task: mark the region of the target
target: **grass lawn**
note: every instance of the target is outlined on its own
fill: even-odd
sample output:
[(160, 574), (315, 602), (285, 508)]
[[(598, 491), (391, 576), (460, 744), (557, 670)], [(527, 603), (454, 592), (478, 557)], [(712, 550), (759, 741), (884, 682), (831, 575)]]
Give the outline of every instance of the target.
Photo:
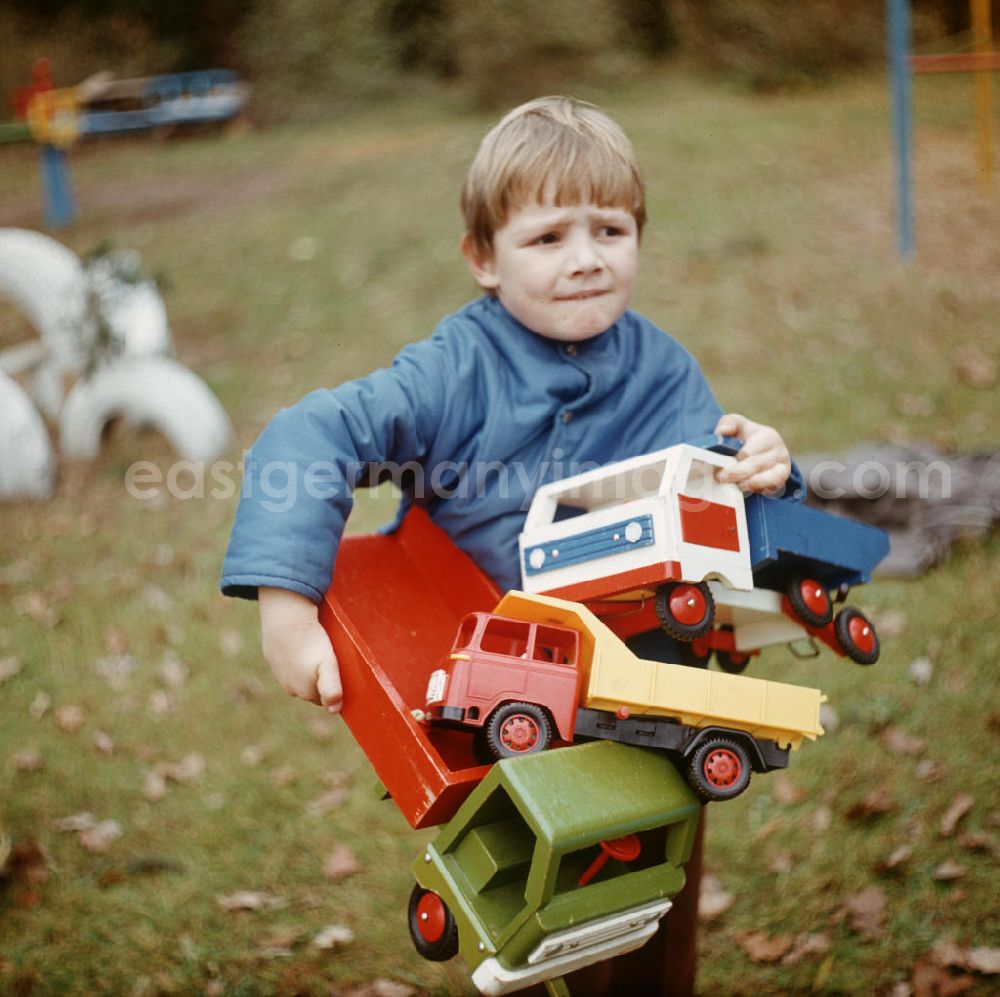
[[(462, 964), (426, 964), (413, 952), (404, 927), (410, 863), (425, 839), (373, 793), (374, 774), (342, 725), (280, 692), (258, 653), (255, 607), (219, 597), (216, 583), (233, 510), (232, 498), (130, 499), (122, 484), (126, 467), (142, 457), (171, 465), (162, 440), (117, 435), (95, 464), (65, 467), (53, 501), (0, 507), (0, 661), (12, 675), (0, 683), (0, 836), (20, 845), (21, 867), (0, 892), (0, 992), (48, 994), (326, 994), (389, 979), (427, 993), (470, 993)], [(637, 306), (696, 352), (723, 406), (779, 426), (795, 452), (837, 452), (865, 440), (926, 440), (960, 450), (996, 448), (1000, 199), (976, 187), (971, 96), (965, 80), (917, 80), (917, 265), (903, 266), (894, 251), (893, 188), (884, 81), (879, 75), (796, 96), (757, 98), (691, 77), (664, 73), (601, 100), (633, 136), (650, 185), (650, 213)], [(948, 938), (960, 946), (1000, 948), (1000, 807), (995, 796), (999, 723), (995, 593), (1000, 585), (998, 539), (958, 549), (949, 563), (915, 582), (881, 582), (854, 594), (883, 624), (883, 659), (869, 671), (826, 654), (805, 663), (771, 650), (753, 673), (822, 687), (840, 722), (780, 775), (763, 777), (739, 800), (710, 808), (707, 868), (734, 903), (702, 930), (701, 987), (704, 993), (887, 993), (936, 971), (927, 953)], [(474, 293), (458, 253), (457, 193), (464, 168), (489, 121), (422, 98), (321, 125), (177, 140), (92, 143), (71, 153), (81, 222), (63, 238), (80, 253), (106, 239), (141, 251), (146, 266), (169, 280), (166, 298), (179, 358), (211, 383), (237, 426), (233, 464), (273, 413), (307, 392), (379, 367)], [(37, 227), (41, 218), (34, 149), (0, 147), (0, 224)], [(365, 531), (390, 516), (394, 498), (385, 491), (359, 495), (351, 528)], [(361, 871), (333, 881), (322, 870), (336, 845), (353, 849)], [(228, 912), (216, 900), (246, 890), (269, 896), (265, 910)], [(310, 941), (329, 924), (349, 926), (355, 941), (327, 951)], [(87, 833), (61, 829), (60, 820), (84, 812), (115, 823)], [(0, 313), (0, 344), (16, 341), (26, 328), (6, 306)], [(941, 822), (960, 793), (972, 801), (953, 833), (942, 834)], [(870, 886), (885, 911), (864, 921), (855, 898)], [(924, 657), (934, 666), (928, 685), (913, 682), (909, 665)], [(788, 955), (750, 954), (759, 933)], [(969, 976), (970, 993), (989, 993), (997, 977)], [(969, 384), (969, 357), (985, 376)], [(910, 857), (884, 870), (903, 845)], [(30, 865), (36, 846), (48, 862)]]

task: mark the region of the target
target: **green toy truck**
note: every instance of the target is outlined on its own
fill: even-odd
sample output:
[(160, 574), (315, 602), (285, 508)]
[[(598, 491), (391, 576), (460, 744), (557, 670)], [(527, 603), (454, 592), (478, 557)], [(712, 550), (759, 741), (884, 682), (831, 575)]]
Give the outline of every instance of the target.
[(427, 959), (443, 961), (460, 952), (471, 970), (473, 983), (483, 994), (504, 994), (553, 978), (639, 947), (651, 936), (685, 880), (683, 867), (692, 852), (701, 804), (663, 753), (602, 740), (562, 750), (508, 759), (496, 764), (412, 866), (417, 881), (409, 905), (409, 930), (417, 951)]

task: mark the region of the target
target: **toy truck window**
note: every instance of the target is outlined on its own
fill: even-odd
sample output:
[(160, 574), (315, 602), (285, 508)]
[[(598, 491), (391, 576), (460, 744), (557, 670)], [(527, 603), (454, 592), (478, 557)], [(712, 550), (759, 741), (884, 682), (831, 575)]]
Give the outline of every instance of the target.
[(468, 647), (472, 644), (478, 620), (477, 614), (468, 614), (462, 621), (454, 645), (455, 648), (463, 648)]
[(714, 475), (717, 468), (713, 465), (697, 459), (692, 459), (686, 480), (680, 490), (683, 495), (690, 498), (699, 498), (718, 501), (717, 496), (718, 492)]
[(494, 618), (488, 622), (483, 632), (480, 642), (480, 649), (484, 652), (526, 658), (530, 631), (530, 624), (519, 621), (498, 618)]
[(532, 657), (537, 661), (568, 665), (576, 662), (578, 635), (573, 631), (539, 625), (536, 630), (536, 636)]

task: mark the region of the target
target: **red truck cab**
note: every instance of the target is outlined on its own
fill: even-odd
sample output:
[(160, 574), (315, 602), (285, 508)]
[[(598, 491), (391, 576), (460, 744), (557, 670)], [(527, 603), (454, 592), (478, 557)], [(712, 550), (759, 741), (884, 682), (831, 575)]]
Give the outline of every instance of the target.
[(581, 679), (579, 667), (580, 637), (574, 629), (513, 619), (482, 612), (472, 612), (463, 618), (448, 661), (430, 675), (425, 706), (432, 719), (483, 730), (488, 743), (500, 743), (506, 755), (544, 750), (555, 734), (565, 741), (572, 741)]

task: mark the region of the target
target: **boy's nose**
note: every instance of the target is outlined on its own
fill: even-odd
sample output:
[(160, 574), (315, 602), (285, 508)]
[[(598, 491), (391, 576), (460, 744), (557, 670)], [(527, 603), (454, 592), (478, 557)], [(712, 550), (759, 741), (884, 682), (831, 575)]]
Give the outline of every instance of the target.
[(574, 274), (583, 274), (590, 273), (600, 270), (603, 265), (599, 252), (592, 239), (588, 237), (581, 237), (573, 241), (568, 261), (570, 272)]

